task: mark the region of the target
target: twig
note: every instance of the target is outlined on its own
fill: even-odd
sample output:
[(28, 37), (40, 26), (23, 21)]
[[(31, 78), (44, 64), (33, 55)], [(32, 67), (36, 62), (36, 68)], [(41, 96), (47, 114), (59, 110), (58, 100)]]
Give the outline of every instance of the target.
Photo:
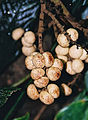
[(57, 40), (58, 35), (57, 28), (55, 24), (53, 24), (54, 34), (55, 32), (55, 37)]
[(40, 117), (47, 107), (46, 105), (43, 105), (39, 112), (38, 113), (35, 117), (34, 120), (39, 120)]
[[(79, 30), (83, 31), (86, 38), (88, 38), (88, 29), (81, 26), (82, 25), (77, 22), (77, 20), (76, 22), (74, 18), (70, 13), (62, 2), (61, 0), (58, 0), (58, 2), (62, 7), (63, 11), (63, 15), (66, 15), (64, 17), (74, 28), (78, 28)], [(52, 0), (52, 1), (53, 1), (54, 0)]]
[(48, 28), (49, 28), (53, 25), (53, 21), (52, 20), (49, 24), (48, 22)]
[(63, 10), (63, 13), (67, 16), (71, 15), (70, 14), (66, 7), (65, 6), (62, 2), (61, 0), (51, 0), (51, 2), (54, 2), (57, 7), (57, 5), (61, 5), (61, 6)]
[(29, 78), (30, 78), (30, 74), (27, 75), (22, 79), (18, 81), (18, 82), (13, 84), (11, 87), (16, 87), (23, 83), (24, 82)]
[(76, 81), (79, 77), (81, 74), (80, 73), (76, 75), (72, 81), (68, 83), (68, 86), (70, 86), (74, 85)]
[(44, 10), (44, 14), (45, 12), (53, 21), (53, 23), (54, 21), (57, 26), (59, 30), (60, 29), (61, 32), (65, 31), (64, 30), (63, 26), (59, 23), (59, 22), (51, 12), (47, 10)]
[(49, 29), (52, 25), (53, 26), (55, 37), (56, 39), (58, 35), (57, 28), (54, 22), (52, 20), (48, 25)]
[(44, 24), (44, 21), (43, 23), (44, 19), (44, 12), (43, 12), (46, 8), (45, 4), (44, 4), (43, 0), (39, 1), (41, 2), (41, 10), (39, 19), (39, 23), (38, 36), (38, 43), (39, 41), (38, 46), (39, 51), (40, 49), (40, 53), (41, 53), (45, 52), (43, 51), (42, 40), (42, 34), (44, 30), (44, 26), (43, 28)]
[(88, 37), (88, 29), (86, 28), (84, 28), (81, 26), (82, 25), (77, 22), (73, 20), (75, 19), (71, 16), (69, 17), (66, 16), (66, 18), (70, 24), (73, 24), (71, 25), (75, 28), (77, 28), (82, 31), (83, 31), (84, 34), (87, 39)]

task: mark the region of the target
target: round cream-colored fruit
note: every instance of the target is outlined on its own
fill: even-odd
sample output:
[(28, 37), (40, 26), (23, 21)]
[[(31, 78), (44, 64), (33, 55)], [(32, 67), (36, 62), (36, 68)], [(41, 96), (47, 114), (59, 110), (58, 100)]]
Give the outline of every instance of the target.
[(72, 94), (72, 89), (65, 84), (64, 83), (60, 85), (62, 86), (65, 96), (68, 96)]
[(36, 68), (32, 70), (31, 73), (31, 78), (35, 80), (35, 79), (39, 79), (44, 76), (45, 72), (43, 69), (39, 68)]
[(48, 77), (51, 81), (55, 81), (59, 79), (61, 75), (61, 70), (60, 72), (59, 68), (55, 67), (50, 67), (47, 71), (46, 73)]
[(49, 79), (46, 77), (41, 77), (40, 79), (34, 80), (34, 84), (39, 88), (41, 88), (46, 87), (49, 82)]
[(61, 61), (67, 62), (68, 59), (67, 56), (65, 56), (57, 55), (58, 59), (63, 60)]
[(24, 37), (25, 42), (30, 43), (28, 44), (33, 44), (35, 41), (36, 40), (35, 35), (32, 31), (27, 31), (29, 32), (25, 32)]
[(40, 97), (39, 97), (41, 102), (43, 102), (43, 103), (48, 105), (53, 103), (54, 102), (54, 98), (46, 91), (41, 91), (40, 93)]
[(23, 46), (28, 47), (34, 46), (32, 45), (34, 44), (30, 44), (26, 42), (25, 41), (23, 36), (21, 40)]
[(66, 36), (63, 34), (59, 34), (57, 38), (57, 41), (59, 44), (60, 45), (63, 47), (68, 47), (69, 45), (69, 41), (68, 41)]
[(13, 30), (12, 34), (12, 38), (15, 40), (17, 40), (21, 38), (24, 33), (24, 30), (22, 28), (18, 28), (14, 30)]
[(67, 55), (69, 51), (69, 48), (64, 48), (59, 45), (55, 48), (55, 50), (56, 54), (61, 55)]
[(30, 54), (32, 55), (33, 56), (39, 53), (40, 52), (34, 52)]
[(85, 60), (87, 57), (87, 53), (85, 49), (83, 49), (83, 52), (80, 58), (81, 60)]
[(85, 63), (88, 63), (88, 54), (87, 57), (85, 61)]
[(67, 32), (70, 36), (72, 40), (72, 41), (76, 41), (77, 40), (79, 35), (78, 34), (77, 30), (73, 28), (69, 28), (67, 31)]
[(56, 58), (55, 57), (53, 65), (52, 66), (52, 67), (56, 67), (60, 69), (61, 71), (63, 68), (63, 63), (60, 59)]
[(45, 61), (45, 66), (48, 67), (52, 66), (52, 65), (54, 62), (54, 58), (50, 52), (44, 52), (43, 54)]
[(28, 97), (29, 97), (34, 100), (38, 99), (39, 98), (39, 94), (34, 84), (30, 84), (27, 88), (27, 93)]
[(25, 64), (27, 69), (31, 70), (35, 68), (36, 68), (33, 63), (32, 60), (33, 60), (33, 56), (31, 55), (32, 56), (27, 56), (25, 60)]
[(43, 55), (39, 53), (37, 55), (36, 53), (33, 57), (33, 64), (38, 68), (43, 68), (45, 64), (45, 60)]
[(66, 64), (66, 72), (70, 74), (71, 75), (75, 75), (76, 74), (72, 68), (72, 62), (70, 61), (69, 60)]
[(48, 92), (55, 98), (58, 98), (60, 96), (60, 92), (59, 87), (55, 84), (49, 84), (47, 87)]
[(82, 60), (78, 59), (74, 59), (72, 62), (72, 69), (77, 73), (79, 73), (83, 71), (84, 67), (84, 62), (83, 64)]
[(22, 49), (22, 53), (26, 56), (30, 56), (31, 54), (32, 53), (36, 51), (36, 46), (35, 45), (30, 47), (24, 47), (23, 45)]
[(83, 49), (81, 47), (77, 47), (77, 45), (73, 45), (69, 50), (69, 54), (71, 58), (80, 58), (83, 52)]

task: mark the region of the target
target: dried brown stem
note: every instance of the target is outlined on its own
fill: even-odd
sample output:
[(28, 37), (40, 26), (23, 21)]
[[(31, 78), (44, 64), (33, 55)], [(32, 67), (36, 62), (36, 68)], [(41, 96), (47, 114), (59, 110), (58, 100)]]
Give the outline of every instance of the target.
[(42, 40), (42, 34), (44, 30), (44, 21), (43, 23), (44, 19), (44, 12), (43, 12), (46, 8), (45, 4), (44, 4), (43, 0), (39, 1), (41, 2), (41, 10), (39, 19), (39, 23), (38, 36), (38, 40), (39, 44), (38, 42), (38, 49), (40, 50), (40, 54), (41, 53), (45, 52), (43, 51)]
[(58, 35), (57, 28), (55, 24), (53, 24), (54, 34), (55, 32), (55, 37), (57, 40)]
[(72, 81), (68, 83), (68, 86), (73, 86), (81, 74), (80, 73), (76, 75)]
[(55, 37), (56, 39), (58, 35), (57, 28), (54, 22), (52, 20), (48, 25), (49, 29), (52, 25), (53, 26)]
[(65, 31), (64, 30), (63, 26), (59, 23), (59, 22), (51, 12), (47, 10), (44, 10), (44, 14), (45, 12), (53, 21), (57, 26), (59, 30), (60, 29), (61, 32)]
[(66, 7), (65, 6), (62, 2), (61, 0), (51, 0), (51, 2), (54, 2), (57, 7), (57, 5), (61, 5), (61, 6), (63, 10), (63, 13), (67, 16), (71, 15), (70, 14)]
[(53, 25), (53, 21), (52, 20), (49, 24), (48, 22), (48, 28), (49, 28)]
[(74, 28), (78, 28), (79, 30), (83, 31), (86, 38), (88, 38), (88, 29), (81, 26), (82, 25), (77, 22), (77, 20), (76, 22), (74, 18), (70, 13), (62, 2), (61, 0), (58, 0), (58, 3), (62, 6), (63, 12), (63, 13), (65, 16), (64, 17)]
[(75, 28), (77, 28), (82, 31), (83, 31), (84, 34), (87, 39), (88, 37), (88, 29), (86, 28), (84, 28), (80, 25), (82, 24), (80, 24), (74, 20), (74, 18), (72, 16), (68, 17), (66, 15), (66, 18), (70, 24), (73, 24), (71, 25)]
[(43, 105), (39, 112), (38, 113), (35, 117), (34, 120), (39, 120), (40, 117), (47, 107), (46, 105)]

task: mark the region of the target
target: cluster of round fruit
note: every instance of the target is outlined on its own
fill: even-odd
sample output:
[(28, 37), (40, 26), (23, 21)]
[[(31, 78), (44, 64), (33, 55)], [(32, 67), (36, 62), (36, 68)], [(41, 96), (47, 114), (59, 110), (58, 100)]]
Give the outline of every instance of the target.
[[(36, 40), (35, 35), (32, 31), (29, 31), (24, 33), (24, 30), (22, 28), (18, 28), (13, 31), (12, 36), (14, 40), (17, 40), (22, 37), (22, 46), (23, 44), (22, 51), (25, 56), (27, 56), (25, 60), (25, 64), (27, 68), (27, 69), (31, 70), (31, 77), (34, 81), (33, 80), (34, 84), (30, 84), (27, 89), (27, 94), (31, 99), (35, 100), (39, 98), (43, 103), (48, 104), (52, 104), (54, 101), (54, 99), (59, 97), (60, 95), (60, 91), (59, 87), (55, 84), (49, 84), (49, 80), (51, 81), (55, 81), (59, 79), (61, 75), (61, 72), (63, 68), (63, 63), (60, 59), (56, 58), (54, 59), (53, 55), (49, 52), (45, 52), (42, 54), (38, 53), (40, 52), (35, 52), (36, 48), (34, 44), (35, 40)], [(65, 96), (67, 96), (71, 94), (72, 93), (72, 89), (65, 84), (63, 83), (62, 82), (61, 86), (63, 89)], [(24, 34), (23, 38), (22, 36)]]
[(32, 53), (36, 51), (36, 45), (34, 43), (36, 39), (35, 35), (32, 31), (28, 31), (24, 33), (24, 35), (21, 40), (23, 47), (22, 46), (22, 51), (25, 56), (28, 56)]
[[(25, 62), (25, 66), (26, 64), (27, 69), (31, 70), (31, 77), (34, 81), (34, 84), (30, 84), (27, 89), (27, 93), (30, 98), (34, 100), (38, 99), (39, 97), (41, 101), (46, 104), (50, 104), (53, 103), (54, 99), (54, 98), (58, 98), (60, 94), (59, 87), (57, 85), (53, 84), (49, 84), (49, 80), (51, 81), (55, 81), (59, 79), (61, 75), (61, 70), (63, 69), (63, 65), (62, 61), (56, 58), (55, 60), (53, 56), (50, 52), (45, 52), (42, 54), (41, 54), (38, 52), (33, 52), (31, 55), (26, 57)], [(37, 90), (37, 88), (41, 89), (39, 91), (41, 90), (40, 95), (39, 92)]]
[[(60, 91), (59, 87), (55, 84), (50, 84), (47, 86), (48, 87), (41, 90), (37, 90), (36, 86), (34, 84), (30, 84), (27, 89), (27, 95), (33, 100), (37, 100), (39, 98), (42, 103), (43, 101), (43, 103), (48, 105), (53, 103), (55, 98), (58, 98), (60, 95)], [(65, 96), (69, 96), (72, 92), (72, 89), (65, 84), (63, 83), (62, 82), (61, 86), (63, 93), (64, 91)]]
[[(74, 74), (82, 72), (84, 68), (84, 64), (83, 61), (85, 60), (86, 63), (88, 63), (88, 55), (85, 49), (84, 50), (81, 46), (73, 45), (70, 47), (69, 48), (70, 42), (66, 36), (64, 35), (66, 34), (59, 34), (57, 38), (57, 41), (59, 45), (55, 48), (55, 52), (56, 52), (58, 58), (62, 60), (66, 63), (66, 72), (70, 74), (70, 75), (74, 75)], [(74, 28), (70, 28), (66, 31), (69, 36), (70, 36), (71, 40), (75, 42), (76, 41), (77, 41), (79, 35), (77, 31), (78, 30), (72, 29)]]
[[(35, 34), (31, 31), (24, 32), (24, 30), (22, 28), (17, 28), (17, 29), (13, 30), (13, 32), (12, 32), (12, 37), (14, 40), (19, 40), (22, 37), (21, 41), (23, 46), (22, 48), (22, 52), (25, 56), (29, 56), (32, 53), (36, 51), (36, 45), (34, 43), (36, 39)], [(24, 35), (24, 36), (23, 35)], [(23, 36), (23, 37), (22, 36)]]

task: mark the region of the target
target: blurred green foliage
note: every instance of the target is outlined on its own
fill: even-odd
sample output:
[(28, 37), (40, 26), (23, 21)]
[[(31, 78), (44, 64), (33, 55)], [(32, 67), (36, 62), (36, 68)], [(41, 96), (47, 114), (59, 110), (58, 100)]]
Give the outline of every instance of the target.
[(28, 114), (27, 112), (24, 116), (18, 118), (12, 119), (15, 120), (29, 120), (30, 116), (29, 112)]
[(55, 117), (55, 120), (88, 120), (88, 98), (87, 94), (88, 90), (88, 70), (85, 74), (84, 80), (85, 82), (85, 88), (83, 92), (79, 94), (75, 100), (69, 105), (68, 106), (63, 108), (63, 109), (59, 111)]
[(88, 97), (84, 98), (75, 102), (72, 103), (68, 106), (64, 108), (56, 115), (55, 120), (88, 120)]
[(19, 90), (20, 90), (20, 88), (12, 87), (14, 88), (10, 87), (12, 88), (0, 88), (0, 107), (2, 107), (7, 101), (9, 96), (11, 96), (13, 92), (15, 92)]

